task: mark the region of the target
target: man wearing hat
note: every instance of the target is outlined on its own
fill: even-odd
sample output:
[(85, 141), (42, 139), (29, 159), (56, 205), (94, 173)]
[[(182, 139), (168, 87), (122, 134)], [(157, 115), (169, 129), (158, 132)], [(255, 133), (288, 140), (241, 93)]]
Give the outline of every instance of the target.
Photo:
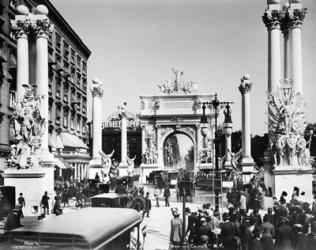
[(276, 230), (275, 234), (276, 240), (276, 246), (278, 250), (286, 250), (293, 249), (294, 237), (294, 235), (291, 227), (286, 224), (287, 218), (282, 216), (279, 219), (280, 225)]
[(307, 249), (309, 250), (316, 249), (316, 221), (312, 221), (311, 224), (311, 232), (308, 236), (308, 244)]
[(178, 217), (180, 217), (180, 215), (177, 208), (172, 208), (172, 213), (174, 218), (171, 219), (171, 225), (170, 238), (170, 242), (172, 246), (172, 248), (177, 249), (180, 247), (182, 238), (183, 235), (181, 234), (183, 233), (182, 228), (182, 220)]
[(224, 250), (235, 250), (234, 239), (236, 235), (236, 233), (234, 225), (229, 221), (229, 217), (228, 213), (224, 213), (223, 216), (223, 223), (221, 227), (221, 231), (220, 238), (223, 244), (224, 248)]
[(295, 237), (294, 248), (296, 250), (305, 250), (307, 249), (308, 241), (307, 236), (302, 232), (303, 226), (300, 224), (294, 224)]

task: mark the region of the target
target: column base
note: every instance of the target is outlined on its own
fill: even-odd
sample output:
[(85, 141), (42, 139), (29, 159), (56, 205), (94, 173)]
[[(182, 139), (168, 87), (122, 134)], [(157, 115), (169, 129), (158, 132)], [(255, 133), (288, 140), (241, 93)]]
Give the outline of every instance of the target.
[(288, 196), (286, 197), (288, 202), (291, 198), (291, 194), (292, 196), (294, 186), (299, 188), (299, 192), (305, 192), (305, 195), (303, 196), (300, 195), (299, 199), (304, 202), (309, 202), (310, 204), (313, 200), (313, 180), (312, 173), (315, 171), (309, 166), (276, 166), (272, 172), (272, 180), (274, 191), (274, 195), (278, 198), (280, 197), (283, 191), (287, 192)]
[(9, 168), (5, 169), (2, 175), (4, 178), (4, 186), (15, 186), (15, 195), (16, 199), (18, 198), (20, 193), (23, 193), (23, 198), (24, 196), (27, 205), (23, 208), (23, 212), (26, 216), (30, 215), (37, 216), (41, 214), (41, 210), (40, 203), (42, 197), (45, 191), (47, 191), (50, 198), (50, 209), (52, 209), (52, 203), (54, 200), (54, 168), (48, 168), (36, 167), (38, 168), (23, 169)]

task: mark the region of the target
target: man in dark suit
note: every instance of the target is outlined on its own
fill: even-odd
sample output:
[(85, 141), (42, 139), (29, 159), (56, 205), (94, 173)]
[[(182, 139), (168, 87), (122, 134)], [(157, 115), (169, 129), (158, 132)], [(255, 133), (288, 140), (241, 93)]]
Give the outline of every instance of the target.
[(254, 230), (253, 231), (253, 236), (250, 242), (249, 249), (250, 250), (263, 250), (263, 248), (262, 244), (260, 240), (261, 229), (260, 226), (255, 226)]
[(188, 225), (187, 229), (188, 241), (189, 243), (193, 243), (195, 242), (196, 234), (196, 226), (198, 218), (196, 212), (192, 212), (188, 217)]
[(214, 234), (211, 229), (211, 228), (207, 223), (205, 218), (201, 218), (201, 224), (202, 224), (198, 229), (197, 231), (198, 245), (202, 245), (206, 243), (210, 246), (212, 247), (215, 242), (215, 238)]
[(295, 237), (294, 250), (307, 250), (308, 243), (308, 239), (307, 237), (302, 231), (303, 228), (301, 224), (295, 224), (294, 227), (295, 233)]
[(223, 221), (224, 221), (221, 227), (221, 233), (220, 237), (224, 247), (224, 250), (235, 250), (236, 248), (235, 241), (234, 241), (236, 234), (234, 224), (229, 221), (229, 217), (228, 213), (224, 213), (223, 216)]
[(249, 249), (249, 245), (252, 238), (252, 234), (250, 230), (250, 225), (249, 218), (245, 217), (244, 217), (243, 221), (240, 227), (240, 232), (241, 240), (242, 250), (247, 250)]
[(286, 224), (287, 219), (284, 217), (280, 217), (279, 222), (280, 220), (280, 225), (277, 229), (275, 234), (276, 238), (276, 246), (278, 250), (286, 250), (293, 249), (294, 237), (294, 235), (291, 227)]

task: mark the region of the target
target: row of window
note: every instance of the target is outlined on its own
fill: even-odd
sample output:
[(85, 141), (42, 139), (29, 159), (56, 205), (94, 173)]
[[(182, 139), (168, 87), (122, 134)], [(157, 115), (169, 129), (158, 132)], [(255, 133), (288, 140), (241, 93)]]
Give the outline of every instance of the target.
[[(80, 55), (76, 54), (76, 51), (72, 48), (71, 47), (67, 41), (63, 40), (61, 35), (59, 33), (55, 32), (55, 47), (56, 51), (60, 53), (62, 52), (62, 54), (65, 60), (64, 61), (64, 65), (66, 69), (69, 69), (69, 61), (72, 66), (72, 67), (76, 67), (77, 70), (85, 75), (87, 74), (87, 66), (86, 62), (82, 59)], [(61, 62), (61, 57), (59, 58), (58, 56), (58, 61)]]
[[(75, 129), (79, 132), (80, 132), (84, 134), (88, 132), (87, 131), (86, 118), (83, 118), (79, 115), (70, 114), (69, 110), (65, 109), (66, 108), (62, 109), (62, 107), (60, 106), (56, 106), (56, 110), (55, 121), (57, 125), (60, 125), (62, 121), (62, 125), (67, 128), (70, 126), (71, 129), (75, 130)], [(53, 120), (52, 113), (52, 108), (50, 105), (49, 110), (49, 120), (51, 121)], [(69, 122), (69, 115), (70, 117), (70, 125)], [(63, 110), (63, 114), (62, 115), (62, 110)]]

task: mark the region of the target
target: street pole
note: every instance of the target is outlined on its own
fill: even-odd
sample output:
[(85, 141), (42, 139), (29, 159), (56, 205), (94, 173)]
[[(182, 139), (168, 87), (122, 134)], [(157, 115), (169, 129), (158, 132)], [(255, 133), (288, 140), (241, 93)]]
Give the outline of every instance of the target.
[(218, 119), (219, 108), (223, 105), (228, 105), (232, 103), (233, 102), (220, 102), (217, 97), (217, 94), (215, 94), (215, 98), (213, 101), (209, 102), (203, 102), (202, 107), (203, 111), (203, 115), (201, 118), (201, 123), (206, 123), (207, 121), (206, 114), (205, 116), (205, 111), (206, 105), (210, 105), (213, 109), (215, 113), (215, 135), (214, 139), (215, 149), (215, 177), (214, 184), (215, 204), (215, 208), (214, 215), (217, 216), (219, 215), (219, 194), (221, 190), (221, 184), (222, 186), (221, 178), (221, 174), (219, 170), (219, 152), (220, 140), (218, 134), (218, 124), (217, 117)]
[(183, 203), (182, 201), (183, 209), (183, 221), (182, 236), (182, 240), (181, 249), (184, 249), (185, 244), (186, 228), (186, 218), (185, 214), (186, 202), (186, 194), (185, 187), (183, 187)]

